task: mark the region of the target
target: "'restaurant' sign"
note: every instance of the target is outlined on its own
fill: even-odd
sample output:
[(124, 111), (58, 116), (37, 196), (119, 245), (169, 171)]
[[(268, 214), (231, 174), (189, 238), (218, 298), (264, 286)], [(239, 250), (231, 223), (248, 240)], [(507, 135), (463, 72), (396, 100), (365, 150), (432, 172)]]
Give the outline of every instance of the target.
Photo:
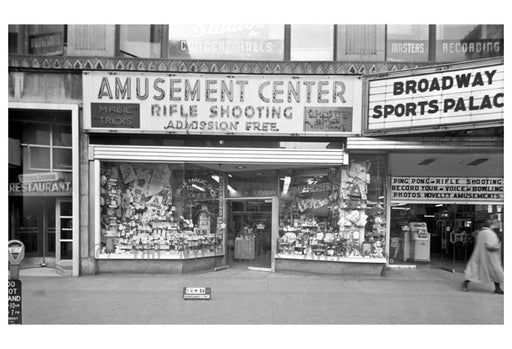
[(400, 202), (415, 202), (426, 203), (430, 202), (441, 203), (502, 203), (504, 200), (504, 179), (500, 177), (405, 177), (391, 177), (391, 201)]
[(393, 78), (375, 79), (369, 79), (369, 85), (367, 131), (410, 130), (416, 128), (429, 128), (436, 129), (440, 126), (450, 126), (455, 129), (457, 125), (479, 122), (500, 121), (504, 119), (504, 64), (499, 64), (454, 70), (424, 74), (408, 75)]
[(262, 76), (199, 74), (174, 74), (118, 72), (85, 72), (83, 76), (84, 106), (84, 124), (86, 130), (97, 132), (135, 132), (196, 134), (309, 135), (347, 135), (360, 133), (361, 97), (362, 81), (356, 76)]
[(71, 193), (72, 186), (71, 182), (61, 181), (42, 181), (34, 182), (21, 182), (9, 183), (8, 189), (9, 193)]

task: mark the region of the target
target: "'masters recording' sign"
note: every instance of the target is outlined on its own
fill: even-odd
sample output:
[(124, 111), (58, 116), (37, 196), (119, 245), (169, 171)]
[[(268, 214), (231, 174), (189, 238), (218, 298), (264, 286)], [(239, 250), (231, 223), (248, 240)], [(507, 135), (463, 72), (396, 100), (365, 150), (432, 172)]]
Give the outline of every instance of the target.
[(391, 200), (397, 202), (411, 202), (426, 203), (430, 202), (441, 203), (483, 203), (502, 203), (504, 199), (504, 179), (501, 177), (494, 177), (490, 178), (486, 177), (392, 177), (391, 182)]
[(424, 74), (402, 76), (394, 78), (389, 78), (369, 80), (369, 103), (367, 131), (376, 131), (419, 128), (446, 126), (454, 127), (468, 123), (496, 121), (504, 119), (504, 65), (494, 65)]
[(360, 133), (362, 82), (357, 76), (261, 76), (198, 74), (176, 74), (121, 72), (85, 72), (83, 76), (84, 110), (85, 130), (98, 132), (107, 131), (194, 134), (311, 135), (348, 135)]

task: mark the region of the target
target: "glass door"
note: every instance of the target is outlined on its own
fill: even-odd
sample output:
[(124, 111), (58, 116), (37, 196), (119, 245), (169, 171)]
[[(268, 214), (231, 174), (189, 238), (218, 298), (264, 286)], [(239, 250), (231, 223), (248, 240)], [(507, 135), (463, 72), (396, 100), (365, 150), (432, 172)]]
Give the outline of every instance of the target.
[(247, 268), (253, 270), (274, 271), (274, 262), (275, 246), (273, 246), (273, 238), (276, 228), (273, 223), (277, 221), (277, 204), (276, 206), (277, 198), (249, 198), (245, 199), (228, 199), (228, 263), (235, 268)]
[(35, 266), (53, 266), (55, 262), (55, 199), (31, 196), (10, 197), (10, 239), (16, 239), (22, 241), (25, 246), (25, 258), (23, 265), (28, 267)]
[(59, 199), (56, 203), (55, 217), (56, 221), (56, 232), (55, 236), (56, 252), (56, 263), (64, 267), (72, 267), (73, 249), (73, 224), (72, 205), (72, 201), (68, 199)]

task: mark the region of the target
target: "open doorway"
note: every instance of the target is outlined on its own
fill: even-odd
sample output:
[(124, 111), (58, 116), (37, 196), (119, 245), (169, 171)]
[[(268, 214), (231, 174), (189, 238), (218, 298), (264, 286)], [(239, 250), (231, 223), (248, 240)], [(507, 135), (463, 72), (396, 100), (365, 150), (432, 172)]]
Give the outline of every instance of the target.
[(502, 242), (504, 238), (503, 233), (504, 210), (502, 205), (494, 205), (434, 204), (402, 204), (396, 204), (391, 207), (390, 247), (389, 264), (413, 264), (433, 266), (452, 271), (462, 272), (473, 250), (474, 244), (473, 232), (479, 229), (486, 219), (493, 218), (498, 219), (501, 223), (501, 227), (497, 234)]
[(249, 269), (271, 271), (273, 270), (272, 236), (273, 198), (238, 198), (227, 200), (227, 215), (228, 221), (227, 228), (227, 262), (233, 268)]

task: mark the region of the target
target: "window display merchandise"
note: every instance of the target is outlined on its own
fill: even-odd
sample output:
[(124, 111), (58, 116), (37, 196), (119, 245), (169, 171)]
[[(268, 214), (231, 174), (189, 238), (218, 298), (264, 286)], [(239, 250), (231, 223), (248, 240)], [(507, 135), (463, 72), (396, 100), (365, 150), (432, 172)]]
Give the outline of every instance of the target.
[(110, 163), (102, 163), (100, 177), (101, 242), (100, 257), (113, 258), (170, 259), (193, 258), (223, 255), (223, 238), (222, 219), (219, 213), (219, 204), (221, 200), (219, 188), (220, 182), (218, 174), (210, 170), (187, 164)]
[(278, 243), (278, 257), (286, 258), (334, 261), (349, 258), (384, 258), (385, 245), (386, 223), (383, 201), (383, 191), (382, 180), (371, 188), (371, 161), (352, 161), (348, 167), (328, 168), (322, 171), (298, 170), (290, 173), (289, 188), (282, 198), (280, 212), (280, 229)]

